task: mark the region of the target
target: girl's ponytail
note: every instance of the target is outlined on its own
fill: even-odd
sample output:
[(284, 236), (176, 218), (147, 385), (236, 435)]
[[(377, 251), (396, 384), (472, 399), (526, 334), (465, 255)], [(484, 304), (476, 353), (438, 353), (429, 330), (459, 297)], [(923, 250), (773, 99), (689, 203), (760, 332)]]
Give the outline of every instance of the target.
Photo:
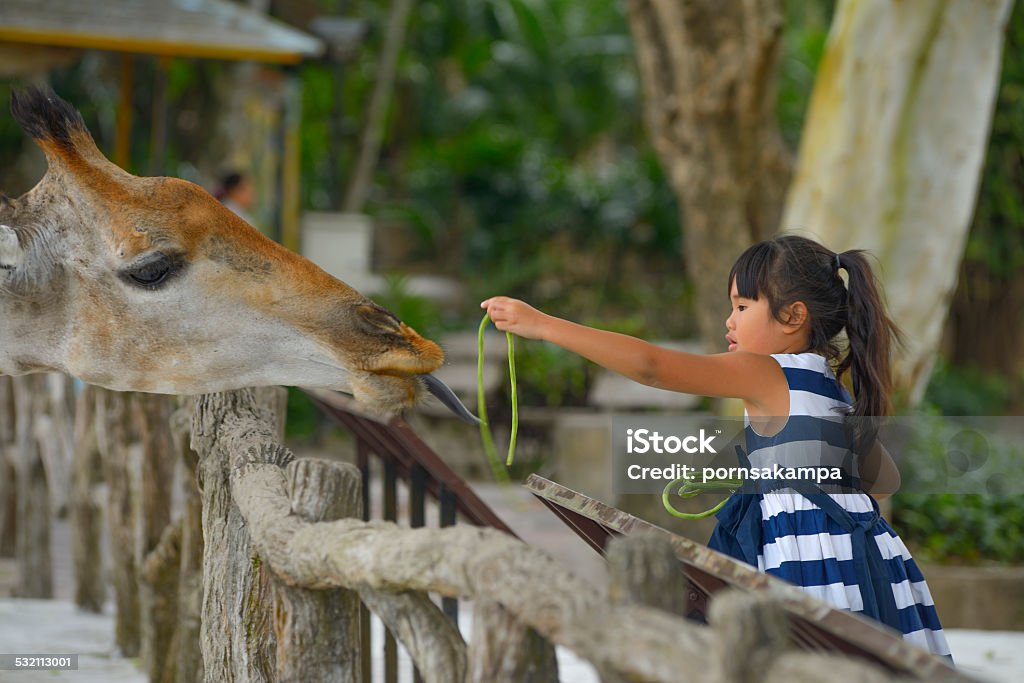
[(887, 313), (872, 269), (862, 250), (852, 250), (835, 255), (836, 268), (847, 270), (848, 277), (845, 327), (848, 340), (848, 351), (838, 364), (836, 373), (839, 378), (849, 369), (855, 399), (852, 415), (858, 417), (890, 415), (892, 408), (890, 394), (892, 387), (891, 356), (892, 345), (901, 343), (901, 333)]

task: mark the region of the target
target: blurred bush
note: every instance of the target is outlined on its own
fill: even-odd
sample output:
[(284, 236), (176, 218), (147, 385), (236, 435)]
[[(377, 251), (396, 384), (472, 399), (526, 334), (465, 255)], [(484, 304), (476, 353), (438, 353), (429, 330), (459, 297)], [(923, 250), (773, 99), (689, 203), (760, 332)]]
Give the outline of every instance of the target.
[(963, 463), (953, 462), (952, 441), (960, 430), (957, 422), (941, 420), (941, 416), (1001, 415), (1009, 383), (1003, 378), (978, 371), (953, 367), (940, 360), (932, 376), (921, 412), (928, 417), (929, 430), (919, 435), (900, 456), (900, 467), (906, 481), (918, 481), (917, 489), (940, 490), (946, 477), (953, 476), (957, 485), (977, 474), (970, 490), (988, 489), (989, 493), (897, 493), (893, 498), (893, 525), (914, 553), (929, 561), (954, 564), (1024, 563), (1024, 444), (986, 434), (986, 467), (975, 472)]
[(946, 415), (999, 415), (1003, 413), (1010, 390), (1010, 383), (1007, 378), (975, 368), (954, 366), (941, 356), (937, 361), (925, 393), (923, 410)]
[(893, 526), (919, 559), (948, 564), (1007, 564), (1024, 562), (1024, 498), (1020, 494), (1004, 496), (973, 494), (948, 494), (897, 494), (893, 504)]

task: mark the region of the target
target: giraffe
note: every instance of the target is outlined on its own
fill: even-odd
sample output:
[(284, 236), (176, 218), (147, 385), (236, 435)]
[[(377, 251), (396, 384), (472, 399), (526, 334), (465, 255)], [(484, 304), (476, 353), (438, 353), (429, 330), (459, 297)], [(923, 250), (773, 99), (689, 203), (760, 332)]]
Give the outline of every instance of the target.
[(105, 388), (167, 394), (198, 394), (246, 387), (282, 385), (332, 389), (350, 393), (365, 406), (382, 413), (395, 413), (419, 400), (426, 388), (463, 416), (452, 393), (430, 374), (444, 363), (441, 348), (344, 283), (261, 234), (195, 184), (172, 177), (135, 177), (109, 161), (99, 150), (78, 111), (47, 88), (32, 87), (12, 95), (11, 112), (21, 127), (43, 150), (49, 167), (37, 186), (15, 200), (0, 193), (0, 374), (15, 375), (46, 371), (60, 371)]

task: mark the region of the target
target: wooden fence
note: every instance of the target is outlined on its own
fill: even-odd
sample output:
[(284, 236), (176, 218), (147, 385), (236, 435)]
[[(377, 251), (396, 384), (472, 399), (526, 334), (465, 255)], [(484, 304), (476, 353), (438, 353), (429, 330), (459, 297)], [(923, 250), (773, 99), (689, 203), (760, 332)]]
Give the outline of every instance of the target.
[[(424, 681), (558, 681), (554, 647), (563, 645), (593, 664), (604, 681), (893, 681), (891, 673), (856, 659), (792, 649), (788, 616), (771, 594), (724, 591), (712, 597), (708, 627), (683, 619), (688, 590), (672, 546), (662, 538), (641, 535), (612, 539), (608, 549), (610, 583), (604, 592), (582, 581), (541, 551), (500, 530), (463, 524), (444, 528), (413, 528), (363, 519), (363, 476), (357, 467), (334, 461), (295, 458), (281, 443), (282, 390), (245, 390), (197, 397), (191, 406), (176, 407), (168, 399), (103, 393), (99, 399), (81, 398), (70, 501), (76, 529), (95, 529), (96, 488), (86, 465), (99, 457), (108, 490), (106, 506), (132, 532), (112, 537), (118, 646), (127, 654), (139, 652), (152, 681), (365, 681), (360, 602), (377, 615), (405, 647)], [(196, 477), (186, 477), (182, 515), (171, 521), (167, 473), (158, 461), (172, 462), (183, 458)], [(473, 629), (468, 643), (430, 595), (473, 601)], [(91, 403), (97, 409), (90, 419), (81, 416)], [(130, 494), (134, 480), (143, 494)]]

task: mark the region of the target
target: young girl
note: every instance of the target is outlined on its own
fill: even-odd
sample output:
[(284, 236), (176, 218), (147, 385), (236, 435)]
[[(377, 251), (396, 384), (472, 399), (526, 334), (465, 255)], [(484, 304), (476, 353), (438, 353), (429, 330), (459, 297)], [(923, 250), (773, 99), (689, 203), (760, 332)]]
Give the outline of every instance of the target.
[[(808, 238), (786, 235), (749, 247), (733, 266), (728, 283), (732, 311), (726, 321), (728, 353), (703, 355), (668, 350), (625, 335), (594, 329), (547, 315), (514, 298), (492, 297), (481, 303), (498, 329), (529, 338), (549, 341), (640, 383), (685, 393), (743, 399), (747, 421), (747, 454), (751, 461), (787, 444), (801, 448), (813, 432), (822, 452), (836, 446), (850, 452), (851, 443), (835, 444), (836, 431), (814, 425), (842, 413), (858, 420), (890, 414), (890, 350), (899, 333), (885, 311), (870, 265), (861, 251), (834, 253)], [(732, 496), (720, 513), (709, 546), (790, 582), (834, 606), (868, 615), (900, 631), (906, 640), (942, 656), (950, 652), (925, 580), (900, 538), (879, 514), (876, 500), (865, 492), (828, 494), (821, 491), (781, 492), (770, 484), (753, 494)], [(898, 487), (898, 473), (884, 449), (876, 443), (857, 471), (862, 488), (880, 499)], [(854, 392), (854, 400), (836, 379), (848, 372)], [(836, 338), (845, 328), (847, 343), (842, 350)]]

